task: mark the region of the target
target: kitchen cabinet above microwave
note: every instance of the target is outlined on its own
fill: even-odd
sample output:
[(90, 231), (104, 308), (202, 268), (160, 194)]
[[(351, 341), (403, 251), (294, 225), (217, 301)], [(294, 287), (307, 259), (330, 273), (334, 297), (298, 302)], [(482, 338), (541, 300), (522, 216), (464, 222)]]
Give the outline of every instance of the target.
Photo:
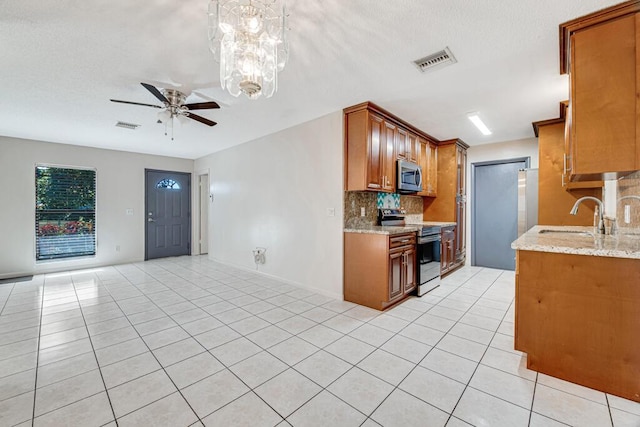
[(640, 169), (640, 56), (640, 0), (635, 0), (623, 3), (560, 25), (560, 61), (562, 74), (569, 73), (570, 95), (565, 134), (565, 155), (563, 167), (567, 181), (593, 181), (616, 178)]
[(356, 191), (397, 192), (398, 188), (397, 173), (397, 160), (406, 161), (420, 165), (423, 178), (421, 188), (416, 191), (415, 195), (435, 197), (437, 181), (437, 140), (372, 103), (368, 102), (344, 109), (345, 149), (346, 166), (345, 175), (345, 191)]

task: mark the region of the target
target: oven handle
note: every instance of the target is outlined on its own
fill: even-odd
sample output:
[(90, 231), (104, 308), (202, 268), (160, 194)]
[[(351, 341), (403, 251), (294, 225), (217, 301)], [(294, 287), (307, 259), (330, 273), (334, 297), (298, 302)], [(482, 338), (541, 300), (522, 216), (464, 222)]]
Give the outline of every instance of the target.
[(418, 240), (418, 244), (422, 244), (434, 242), (442, 240), (441, 239), (440, 235), (430, 235), (432, 236), (428, 236), (420, 237)]

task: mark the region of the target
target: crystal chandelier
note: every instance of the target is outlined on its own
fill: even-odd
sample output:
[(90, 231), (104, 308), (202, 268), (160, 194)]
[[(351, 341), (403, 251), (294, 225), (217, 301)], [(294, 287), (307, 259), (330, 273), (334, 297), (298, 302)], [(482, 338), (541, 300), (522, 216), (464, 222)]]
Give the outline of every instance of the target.
[(220, 76), (222, 89), (227, 89), (230, 94), (236, 97), (243, 93), (250, 99), (256, 99), (261, 96), (270, 97), (277, 91), (278, 72), (283, 69), (288, 58), (288, 43), (285, 35), (287, 17), (284, 5), (280, 5), (280, 0), (209, 0), (209, 36), (210, 48), (220, 65)]

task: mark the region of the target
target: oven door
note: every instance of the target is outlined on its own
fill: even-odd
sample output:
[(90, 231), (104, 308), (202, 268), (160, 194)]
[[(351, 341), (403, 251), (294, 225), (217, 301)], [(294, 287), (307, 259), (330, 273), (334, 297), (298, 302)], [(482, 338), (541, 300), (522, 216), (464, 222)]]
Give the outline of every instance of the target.
[(417, 248), (418, 261), (417, 265), (418, 283), (422, 285), (440, 276), (440, 233), (436, 234), (420, 237), (418, 241)]

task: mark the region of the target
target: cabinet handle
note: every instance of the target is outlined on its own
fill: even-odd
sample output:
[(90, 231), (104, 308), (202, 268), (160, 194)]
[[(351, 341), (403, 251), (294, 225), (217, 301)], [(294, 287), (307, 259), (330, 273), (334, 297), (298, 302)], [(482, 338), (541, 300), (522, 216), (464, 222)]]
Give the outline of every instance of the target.
[(567, 171), (567, 156), (565, 152), (563, 155), (563, 175), (566, 175)]
[(402, 242), (400, 243), (405, 243), (410, 242), (410, 239), (405, 239), (400, 241)]

